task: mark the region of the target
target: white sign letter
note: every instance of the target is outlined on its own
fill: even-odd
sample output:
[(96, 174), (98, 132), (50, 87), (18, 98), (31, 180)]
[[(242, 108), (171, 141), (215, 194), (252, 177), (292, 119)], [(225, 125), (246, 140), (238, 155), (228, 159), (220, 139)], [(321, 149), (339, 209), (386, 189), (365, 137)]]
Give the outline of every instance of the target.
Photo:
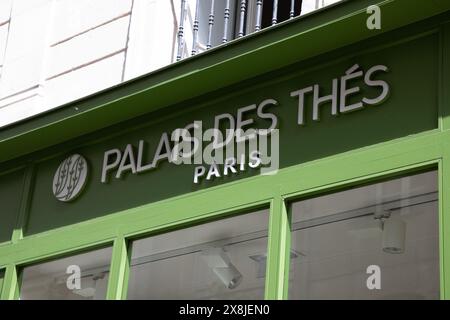
[(372, 5), (368, 7), (366, 12), (370, 15), (367, 20), (366, 24), (368, 29), (371, 30), (377, 29), (380, 30), (381, 28), (381, 8), (376, 5)]
[[(121, 158), (121, 151), (118, 149), (113, 149), (105, 152), (104, 157), (102, 171), (101, 183), (106, 183), (107, 181), (107, 175), (110, 170), (115, 168), (119, 165)], [(109, 163), (109, 157), (115, 154), (116, 156), (115, 161), (111, 163)]]
[(66, 274), (70, 274), (71, 275), (67, 278), (66, 285), (69, 290), (75, 290), (73, 289), (80, 290), (81, 288), (81, 270), (79, 266), (77, 265), (69, 265), (66, 270)]
[(375, 289), (380, 290), (381, 288), (381, 270), (379, 266), (375, 265), (371, 265), (367, 267), (366, 273), (371, 275), (367, 278), (366, 285), (369, 290), (373, 290)]

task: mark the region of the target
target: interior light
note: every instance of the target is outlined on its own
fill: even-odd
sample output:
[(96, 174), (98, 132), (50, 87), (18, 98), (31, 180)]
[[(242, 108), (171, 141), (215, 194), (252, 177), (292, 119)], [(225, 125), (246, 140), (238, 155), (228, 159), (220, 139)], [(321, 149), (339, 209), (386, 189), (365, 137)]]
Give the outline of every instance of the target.
[(77, 289), (73, 290), (73, 293), (77, 295), (81, 296), (85, 298), (90, 298), (94, 297), (96, 290), (95, 288), (91, 287), (86, 287), (88, 288)]
[(99, 279), (103, 279), (105, 275), (104, 273), (100, 273), (98, 274), (81, 277), (81, 287), (82, 288), (73, 290), (73, 293), (83, 297), (86, 298), (92, 298), (95, 296), (96, 290), (97, 282)]
[[(264, 254), (252, 255), (248, 257), (257, 263), (257, 273), (256, 277), (259, 278), (264, 278), (266, 273), (267, 257), (267, 253), (262, 253)], [(301, 255), (302, 256), (306, 256), (305, 254), (298, 252), (294, 250), (291, 250), (290, 255), (290, 257), (291, 261), (297, 258)]]
[(209, 248), (202, 251), (202, 257), (204, 258), (208, 265), (228, 289), (233, 289), (237, 287), (241, 282), (243, 277), (239, 271), (232, 263), (229, 257), (225, 251), (221, 248)]
[(406, 228), (406, 224), (403, 220), (398, 217), (393, 217), (391, 211), (385, 210), (380, 212), (376, 212), (374, 218), (380, 221), (380, 227), (382, 231), (382, 250), (387, 253), (393, 254), (397, 254), (404, 253), (405, 248)]
[(398, 218), (393, 218), (392, 216), (389, 218), (384, 220), (383, 224), (382, 241), (382, 248), (384, 252), (393, 254), (397, 254), (404, 253), (405, 247), (406, 223), (402, 220)]

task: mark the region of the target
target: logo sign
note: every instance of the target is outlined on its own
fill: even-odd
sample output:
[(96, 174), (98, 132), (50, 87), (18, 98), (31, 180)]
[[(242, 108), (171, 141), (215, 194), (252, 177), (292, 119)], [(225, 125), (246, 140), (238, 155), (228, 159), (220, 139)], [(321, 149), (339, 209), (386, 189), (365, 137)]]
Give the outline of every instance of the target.
[[(195, 121), (175, 130), (163, 132), (158, 143), (154, 144), (155, 148), (142, 139), (138, 141), (138, 146), (128, 143), (125, 148), (114, 148), (104, 152), (100, 183), (107, 184), (112, 178), (119, 179), (128, 174), (138, 174), (157, 169), (162, 160), (175, 165), (186, 164), (195, 164), (193, 183), (198, 184), (243, 172), (249, 168), (260, 170), (260, 174), (276, 174), (279, 167), (279, 140), (278, 117), (273, 109), (281, 107), (276, 99), (267, 97), (263, 100), (237, 109), (235, 113), (225, 113), (213, 116), (214, 126), (203, 131), (203, 121)], [(297, 105), (297, 125), (302, 126), (320, 121), (320, 115), (327, 112), (334, 117), (377, 106), (385, 102), (390, 97), (390, 84), (379, 78), (390, 71), (388, 67), (380, 64), (371, 66), (367, 70), (358, 64), (354, 64), (345, 71), (343, 75), (331, 79), (331, 94), (324, 94), (319, 83), (311, 83), (307, 86), (286, 93), (286, 97), (290, 96)], [(53, 178), (53, 193), (58, 201), (67, 202), (73, 200), (80, 194), (86, 182), (88, 167), (85, 158), (78, 154), (74, 154), (63, 161), (58, 168)], [(252, 124), (259, 123), (259, 120), (270, 121), (264, 128), (253, 128)], [(375, 96), (370, 91), (379, 92)], [(224, 127), (226, 132), (223, 136)]]
[(74, 200), (81, 192), (86, 184), (88, 169), (87, 162), (84, 157), (78, 154), (74, 154), (64, 160), (60, 165), (55, 173), (53, 180), (53, 194), (59, 201), (66, 202)]

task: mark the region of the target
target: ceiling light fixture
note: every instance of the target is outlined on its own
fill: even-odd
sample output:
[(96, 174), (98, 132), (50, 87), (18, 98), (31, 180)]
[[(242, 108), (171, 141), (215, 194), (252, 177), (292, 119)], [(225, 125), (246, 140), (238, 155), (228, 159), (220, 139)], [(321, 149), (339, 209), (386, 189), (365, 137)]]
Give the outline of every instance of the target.
[(406, 228), (406, 223), (401, 219), (397, 217), (392, 217), (391, 212), (389, 211), (385, 211), (380, 214), (375, 214), (375, 219), (379, 219), (381, 224), (382, 234), (382, 250), (387, 253), (394, 254), (399, 254), (404, 253), (405, 248)]
[[(248, 257), (257, 263), (257, 273), (256, 277), (259, 278), (264, 278), (266, 274), (267, 257), (267, 253), (262, 253), (264, 254), (252, 255)], [(293, 260), (297, 258), (299, 257), (297, 256), (306, 256), (306, 255), (300, 252), (294, 251), (296, 250), (291, 250), (290, 255), (290, 259)]]
[(97, 287), (97, 281), (104, 278), (105, 277), (105, 273), (101, 273), (93, 275), (89, 275), (81, 277), (81, 288), (79, 289), (74, 289), (73, 292), (75, 294), (81, 296), (85, 298), (91, 298), (93, 299), (95, 295)]
[(202, 251), (202, 256), (212, 270), (228, 289), (233, 289), (237, 287), (241, 282), (243, 277), (239, 271), (232, 263), (228, 255), (223, 248), (209, 248)]

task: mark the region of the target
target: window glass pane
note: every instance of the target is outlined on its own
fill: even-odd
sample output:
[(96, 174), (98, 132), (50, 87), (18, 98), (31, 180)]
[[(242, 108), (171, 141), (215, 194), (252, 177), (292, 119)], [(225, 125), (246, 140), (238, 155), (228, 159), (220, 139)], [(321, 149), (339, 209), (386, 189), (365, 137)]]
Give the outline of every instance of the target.
[(340, 192), (294, 203), (292, 207), (292, 244), (289, 295), (290, 299), (439, 299), (438, 187), (437, 172), (433, 171)]
[(0, 297), (1, 295), (3, 286), (4, 276), (4, 270), (0, 270)]
[(22, 274), (22, 283), (20, 293), (20, 299), (24, 300), (31, 299), (51, 299), (74, 300), (94, 300), (105, 299), (108, 281), (112, 247), (107, 248), (101, 249), (61, 259), (25, 267)]
[(265, 268), (267, 247), (268, 211), (261, 211), (253, 213), (229, 218), (151, 237), (133, 242), (132, 249), (132, 256), (128, 295), (128, 299), (264, 299)]

